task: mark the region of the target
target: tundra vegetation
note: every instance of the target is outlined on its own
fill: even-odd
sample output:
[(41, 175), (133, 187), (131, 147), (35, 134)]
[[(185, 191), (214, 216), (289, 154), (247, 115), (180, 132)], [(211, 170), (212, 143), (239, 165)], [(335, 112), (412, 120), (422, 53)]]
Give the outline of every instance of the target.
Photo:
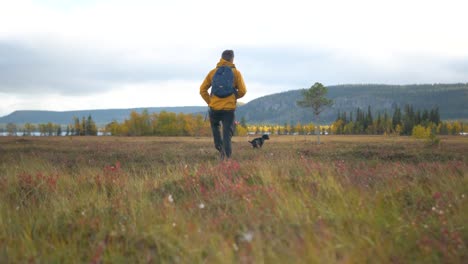
[(252, 149), (245, 136), (233, 138), (233, 159), (226, 162), (219, 162), (210, 137), (0, 137), (0, 263), (174, 263), (418, 263), (468, 263), (468, 156), (468, 137), (440, 136), (440, 144), (434, 145), (413, 137), (385, 136), (323, 136), (321, 145), (313, 144), (312, 136), (272, 136), (261, 150)]

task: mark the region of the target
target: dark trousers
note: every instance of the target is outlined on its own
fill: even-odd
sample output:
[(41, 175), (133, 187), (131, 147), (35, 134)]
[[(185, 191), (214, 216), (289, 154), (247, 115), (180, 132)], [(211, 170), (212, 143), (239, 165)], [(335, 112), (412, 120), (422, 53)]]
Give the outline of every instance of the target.
[[(231, 139), (233, 135), (234, 131), (235, 123), (234, 125), (235, 114), (234, 110), (210, 110), (209, 112), (210, 120), (214, 141), (215, 148), (220, 152), (221, 158), (230, 158), (232, 153)], [(222, 136), (220, 129), (222, 123)]]

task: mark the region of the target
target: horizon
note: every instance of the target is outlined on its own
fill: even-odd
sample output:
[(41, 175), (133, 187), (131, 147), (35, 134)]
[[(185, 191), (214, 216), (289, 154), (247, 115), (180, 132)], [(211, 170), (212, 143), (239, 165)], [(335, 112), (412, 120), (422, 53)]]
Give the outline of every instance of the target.
[[(103, 108), (75, 109), (59, 110), (37, 109), (17, 109), (3, 115), (0, 114), (0, 118), (8, 116), (16, 112), (38, 111), (63, 113), (64, 112), (94, 111), (117, 110), (142, 109), (157, 108), (168, 108), (201, 107), (207, 107), (205, 103), (204, 105), (186, 105), (148, 106), (140, 106), (124, 108)], [(427, 83), (389, 84), (367, 83), (363, 83), (361, 84), (355, 83), (328, 85), (326, 87), (351, 86), (357, 86), (361, 85), (364, 86), (368, 85), (389, 86), (399, 86), (403, 87), (408, 86), (445, 85), (458, 85), (456, 84), (468, 85), (468, 82), (455, 82), (453, 83)], [(299, 90), (309, 88), (300, 88), (298, 89), (294, 89), (279, 91), (275, 93), (262, 95), (247, 102), (241, 101), (237, 102), (241, 104), (246, 104), (257, 99), (267, 96)]]

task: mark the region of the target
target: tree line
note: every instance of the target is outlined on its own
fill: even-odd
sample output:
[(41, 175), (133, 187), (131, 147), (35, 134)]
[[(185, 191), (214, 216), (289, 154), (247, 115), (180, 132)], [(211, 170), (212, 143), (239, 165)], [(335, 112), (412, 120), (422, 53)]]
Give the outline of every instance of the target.
[(429, 128), (434, 134), (447, 135), (455, 135), (464, 131), (463, 123), (457, 121), (451, 122), (445, 122), (441, 121), (438, 106), (430, 109), (414, 110), (412, 105), (408, 104), (402, 109), (396, 106), (391, 116), (385, 111), (384, 113), (378, 112), (377, 115), (373, 114), (369, 105), (367, 111), (357, 108), (355, 112), (339, 112), (337, 118), (331, 126), (331, 133), (336, 134), (387, 134), (412, 135), (414, 128), (419, 127)]
[[(105, 130), (108, 134), (119, 136), (211, 136), (211, 130), (208, 118), (200, 114), (188, 114), (168, 112), (163, 111), (159, 113), (150, 113), (145, 110), (142, 113), (132, 112), (129, 117), (122, 122), (114, 121), (106, 125)], [(246, 120), (243, 116), (238, 123), (236, 120), (235, 135), (240, 136), (245, 136), (250, 133), (255, 134), (262, 134), (266, 133), (271, 134), (285, 135), (296, 134), (311, 134), (314, 130), (314, 123), (304, 124), (298, 123), (294, 125), (292, 124), (277, 125), (273, 124), (247, 124)], [(321, 126), (322, 132), (325, 133), (330, 126)]]
[(73, 124), (67, 125), (64, 132), (62, 125), (50, 122), (38, 124), (25, 123), (22, 128), (18, 128), (17, 124), (12, 123), (8, 123), (6, 127), (6, 132), (11, 136), (17, 136), (19, 132), (24, 136), (31, 136), (38, 132), (40, 136), (82, 136), (86, 135), (95, 136), (97, 135), (98, 131), (96, 124), (90, 115), (87, 118), (82, 116), (81, 121), (78, 117), (74, 117)]
[[(392, 115), (386, 112), (374, 114), (369, 106), (366, 112), (358, 107), (355, 112), (339, 112), (336, 120), (330, 125), (320, 126), (320, 134), (388, 134), (411, 135), (418, 131), (423, 131), (421, 127), (425, 128), (425, 134), (428, 130), (432, 133), (444, 135), (458, 134), (468, 129), (461, 121), (445, 122), (441, 121), (438, 107), (427, 110), (414, 110), (411, 105), (406, 105), (403, 109), (395, 108)], [(100, 130), (107, 135), (122, 136), (211, 136), (211, 130), (208, 118), (200, 114), (188, 114), (168, 112), (150, 113), (146, 109), (140, 113), (134, 111), (123, 122), (113, 121)], [(41, 136), (96, 136), (99, 131), (93, 119), (90, 115), (82, 118), (74, 117), (71, 124), (64, 127), (58, 124), (51, 123), (37, 124), (25, 123), (22, 128), (18, 128), (16, 124), (12, 123), (7, 124), (7, 134), (12, 136), (19, 134), (29, 136), (38, 132)], [(303, 135), (316, 133), (313, 123), (286, 123), (282, 125), (274, 124), (248, 124), (243, 116), (236, 124), (235, 135), (242, 136), (253, 134)]]
[(140, 113), (133, 111), (131, 112), (130, 117), (122, 122), (114, 121), (106, 125), (105, 131), (112, 135), (125, 136), (207, 136), (211, 135), (211, 131), (209, 123), (203, 115), (199, 114), (195, 115), (191, 114), (177, 113), (163, 111), (159, 113), (150, 113), (146, 110), (144, 110)]

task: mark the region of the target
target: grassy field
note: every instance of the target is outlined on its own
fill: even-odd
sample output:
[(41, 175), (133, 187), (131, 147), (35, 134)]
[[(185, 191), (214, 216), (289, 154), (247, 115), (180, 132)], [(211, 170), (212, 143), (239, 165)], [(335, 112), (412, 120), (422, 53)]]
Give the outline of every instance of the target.
[(233, 160), (219, 163), (210, 138), (42, 137), (0, 137), (0, 263), (291, 263), (468, 263), (468, 137), (446, 137), (437, 145), (405, 137), (361, 136), (323, 136), (321, 145), (315, 144), (315, 137), (293, 136), (271, 136), (262, 149), (252, 149), (244, 136), (233, 139)]

